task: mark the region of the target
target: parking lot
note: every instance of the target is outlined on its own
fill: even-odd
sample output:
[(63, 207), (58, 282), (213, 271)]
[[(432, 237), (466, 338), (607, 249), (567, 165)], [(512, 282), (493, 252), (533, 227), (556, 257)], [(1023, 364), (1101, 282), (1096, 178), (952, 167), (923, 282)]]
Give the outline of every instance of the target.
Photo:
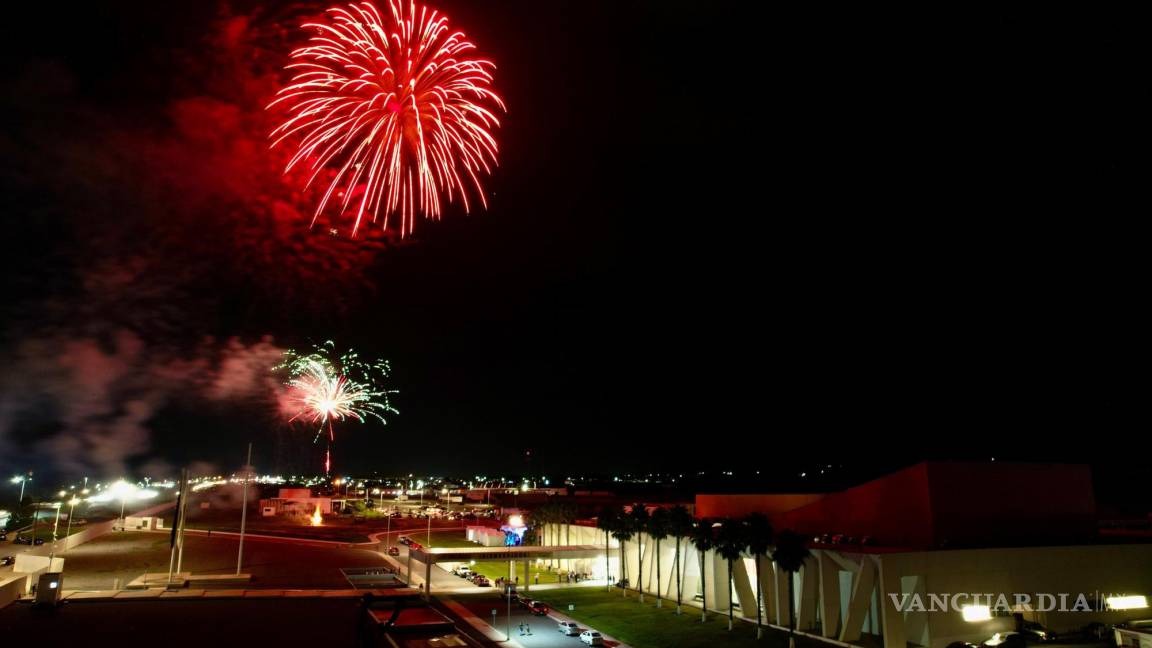
[[(243, 571), (252, 574), (251, 588), (349, 588), (349, 582), (340, 569), (360, 567), (386, 567), (383, 559), (376, 551), (343, 545), (298, 544), (292, 541), (250, 537), (245, 540)], [(77, 547), (65, 554), (64, 589), (113, 589), (118, 582), (122, 586), (145, 572), (167, 572), (169, 563), (169, 536), (165, 533), (131, 532), (114, 532)], [(197, 574), (230, 574), (235, 572), (238, 542), (234, 536), (203, 536), (189, 533), (186, 539), (183, 570)]]
[[(559, 631), (559, 621), (554, 610), (547, 616), (538, 616), (531, 613), (523, 606), (514, 603), (511, 608), (511, 637), (527, 648), (580, 648), (585, 645), (577, 636), (566, 636)], [(478, 617), (492, 624), (493, 620), (492, 610), (496, 610), (495, 623), (493, 627), (500, 633), (506, 632), (508, 625), (508, 606), (505, 599), (495, 593), (478, 595), (458, 595), (450, 598), (467, 608)], [(615, 641), (604, 641), (605, 646), (621, 646)], [(578, 624), (582, 631), (588, 627)], [(521, 623), (526, 632), (522, 634)]]

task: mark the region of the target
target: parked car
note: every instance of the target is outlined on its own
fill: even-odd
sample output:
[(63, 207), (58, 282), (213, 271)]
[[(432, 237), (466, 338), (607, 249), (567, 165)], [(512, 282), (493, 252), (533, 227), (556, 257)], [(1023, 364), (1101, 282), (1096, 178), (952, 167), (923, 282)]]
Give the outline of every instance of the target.
[(1026, 635), (1018, 632), (1010, 631), (1006, 632), (1000, 632), (996, 633), (982, 644), (985, 647), (992, 648), (996, 647), (1001, 648), (1025, 648), (1027, 645)]
[(598, 631), (586, 630), (579, 635), (580, 639), (585, 645), (592, 646), (600, 646), (604, 645), (602, 636)]
[(578, 636), (581, 632), (578, 625), (573, 622), (559, 622), (558, 627), (559, 632), (567, 636)]
[(398, 547), (393, 546), (388, 548), (388, 555), (395, 557), (400, 555), (400, 551)]
[(17, 536), (13, 541), (13, 544), (31, 545), (32, 543), (31, 538), (21, 536)]
[(14, 564), (15, 560), (15, 556), (5, 556), (0, 559), (0, 566), (6, 566)]
[(1023, 621), (1020, 627), (1020, 633), (1024, 635), (1025, 640), (1032, 642), (1054, 642), (1057, 638), (1056, 634), (1049, 631), (1040, 623), (1033, 621)]
[(413, 542), (409, 536), (402, 535), (397, 538), (399, 543), (406, 546), (410, 546)]
[(455, 574), (462, 577), (467, 578), (469, 575), (474, 573), (470, 566), (466, 565), (458, 566), (454, 571)]
[(541, 601), (532, 601), (529, 605), (529, 610), (533, 615), (542, 616), (546, 616), (551, 609), (546, 604)]
[(492, 582), (486, 577), (481, 575), (476, 577), (473, 581), (474, 585), (481, 587), (490, 587)]
[(7, 532), (5, 531), (0, 531), (0, 541), (7, 541)]

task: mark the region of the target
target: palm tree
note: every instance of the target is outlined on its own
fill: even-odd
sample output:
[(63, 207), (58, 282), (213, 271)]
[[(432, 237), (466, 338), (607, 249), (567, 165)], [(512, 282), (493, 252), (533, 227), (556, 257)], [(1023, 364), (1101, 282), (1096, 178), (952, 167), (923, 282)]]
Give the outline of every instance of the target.
[(638, 562), (638, 570), (636, 588), (639, 593), (639, 602), (644, 603), (644, 595), (643, 548), (643, 544), (640, 537), (641, 534), (647, 534), (650, 517), (647, 508), (644, 504), (634, 504), (629, 518), (637, 538)]
[(722, 521), (717, 540), (717, 552), (727, 561), (727, 582), (729, 605), (728, 631), (732, 631), (734, 619), (734, 602), (732, 594), (733, 570), (735, 561), (740, 560), (747, 545), (745, 524), (741, 519), (727, 518)]
[(548, 505), (545, 504), (538, 507), (532, 511), (532, 518), (538, 531), (536, 535), (539, 546), (544, 546), (546, 543), (548, 522), (550, 513)]
[(618, 518), (614, 529), (612, 535), (618, 542), (618, 546), (620, 566), (619, 572), (620, 576), (619, 580), (621, 584), (622, 596), (626, 597), (628, 575), (626, 569), (626, 564), (625, 545), (628, 540), (631, 540), (634, 534), (634, 526), (631, 516), (622, 514)]
[(694, 519), (683, 505), (677, 505), (669, 511), (669, 533), (675, 540), (675, 565), (677, 592), (677, 606), (676, 611), (678, 615), (682, 613), (682, 583), (680, 555), (680, 542), (692, 533)]
[(596, 520), (597, 529), (602, 530), (605, 535), (605, 563), (606, 591), (610, 591), (610, 586), (609, 540), (610, 536), (616, 529), (619, 523), (620, 512), (618, 508), (610, 506), (603, 506)]
[(772, 554), (772, 559), (778, 567), (788, 573), (789, 618), (789, 648), (795, 648), (794, 634), (795, 630), (794, 593), (794, 574), (799, 572), (805, 561), (811, 554), (805, 545), (804, 538), (790, 530), (784, 530), (776, 537), (775, 550)]
[(701, 585), (703, 599), (701, 623), (707, 621), (706, 581), (705, 562), (706, 552), (716, 547), (712, 520), (703, 518), (692, 528), (691, 541), (699, 553)]
[(664, 508), (657, 508), (651, 515), (648, 524), (648, 535), (654, 541), (655, 547), (656, 571), (656, 585), (657, 607), (662, 607), (661, 584), (660, 541), (669, 537), (669, 511)]
[(754, 556), (755, 566), (757, 613), (757, 639), (761, 638), (763, 630), (762, 626), (763, 594), (761, 576), (761, 560), (768, 552), (773, 540), (773, 530), (769, 519), (763, 513), (753, 513), (745, 519), (749, 552)]
[[(565, 539), (564, 542), (565, 545), (571, 545), (571, 527), (575, 520), (577, 515), (577, 511), (575, 505), (568, 503), (558, 505), (558, 510), (560, 522), (564, 525), (563, 527)], [(571, 560), (564, 568), (571, 571)]]

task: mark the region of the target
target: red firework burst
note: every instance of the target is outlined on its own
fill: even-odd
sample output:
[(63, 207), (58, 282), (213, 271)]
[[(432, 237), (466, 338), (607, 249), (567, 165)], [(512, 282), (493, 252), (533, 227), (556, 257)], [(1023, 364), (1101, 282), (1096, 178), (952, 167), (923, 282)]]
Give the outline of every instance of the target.
[(322, 174), (329, 183), (313, 217), (313, 224), (335, 195), (342, 212), (354, 209), (353, 236), (367, 213), (375, 221), (382, 211), (384, 229), (391, 214), (399, 214), (401, 235), (412, 232), (415, 213), (439, 219), (443, 199), (453, 203), (458, 195), (468, 212), (470, 189), (487, 206), (480, 176), (490, 174), (499, 150), (491, 131), (500, 125), (490, 106), (505, 110), (502, 100), (491, 88), (495, 63), (471, 56), (476, 47), (461, 32), (449, 30), (447, 17), (422, 5), (392, 1), (386, 16), (369, 2), (328, 9), (325, 21), (302, 25), (314, 33), (306, 45), (292, 52), (292, 63), (285, 67), (295, 74), (268, 108), (283, 104), (288, 118), (272, 133), (273, 147), (287, 139), (298, 145), (285, 171), (304, 165), (310, 170), (309, 186)]

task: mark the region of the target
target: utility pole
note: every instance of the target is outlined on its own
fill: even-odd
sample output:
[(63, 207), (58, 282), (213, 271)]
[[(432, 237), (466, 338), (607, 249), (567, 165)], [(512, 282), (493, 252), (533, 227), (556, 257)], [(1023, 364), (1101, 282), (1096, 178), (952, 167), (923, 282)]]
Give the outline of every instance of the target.
[[(184, 547), (185, 534), (187, 511), (189, 495), (189, 489), (186, 484), (184, 495), (182, 499), (180, 521), (178, 532), (178, 543), (176, 569), (177, 573), (182, 572), (182, 559)], [(188, 481), (186, 472), (185, 483), (189, 482)]]
[(73, 495), (70, 501), (70, 511), (66, 533), (66, 537), (70, 537), (70, 531), (74, 514), (75, 506), (77, 502), (77, 499), (75, 495)]
[(246, 523), (248, 484), (251, 468), (251, 464), (252, 442), (248, 444), (247, 460), (244, 469), (243, 500), (242, 511), (242, 515), (238, 553), (236, 575), (240, 575), (242, 560)]
[(171, 586), (176, 557), (176, 546), (179, 539), (178, 534), (181, 521), (181, 513), (183, 504), (186, 498), (185, 492), (188, 484), (188, 476), (186, 468), (181, 471), (181, 478), (173, 520), (173, 524), (170, 545), (170, 563), (168, 577), (168, 586)]

